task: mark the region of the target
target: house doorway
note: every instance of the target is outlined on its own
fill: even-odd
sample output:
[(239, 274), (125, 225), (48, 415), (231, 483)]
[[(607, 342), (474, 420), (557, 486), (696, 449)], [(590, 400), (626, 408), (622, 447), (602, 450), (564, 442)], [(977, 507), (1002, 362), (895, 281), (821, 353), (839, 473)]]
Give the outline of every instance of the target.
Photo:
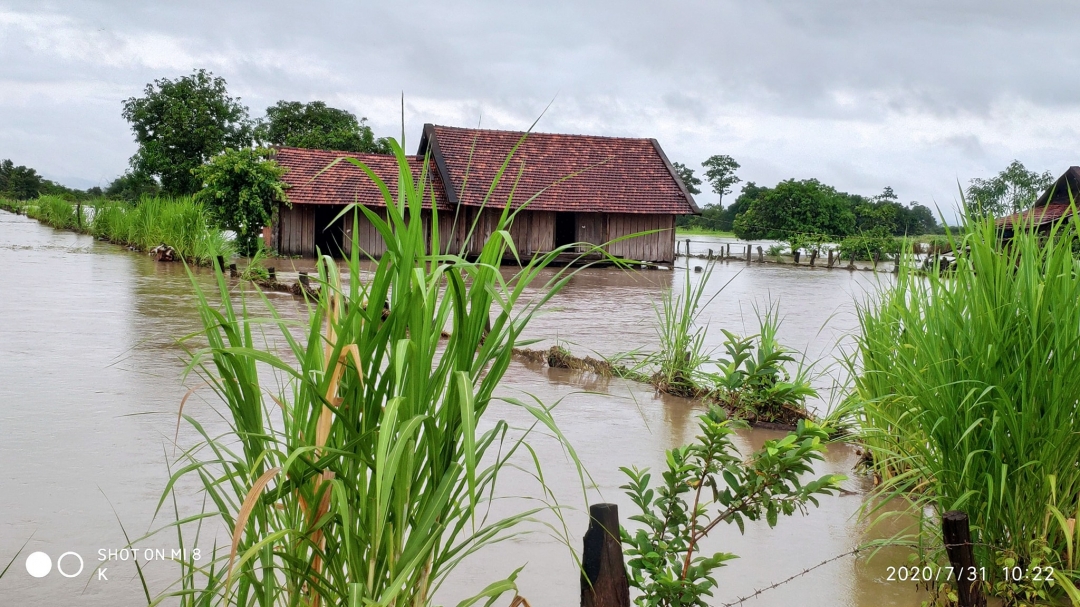
[(314, 217), (315, 237), (314, 242), (320, 255), (329, 255), (336, 258), (344, 257), (343, 220), (339, 219), (331, 225), (332, 220), (342, 211), (344, 207), (335, 205), (315, 205)]
[(556, 248), (576, 242), (576, 218), (574, 213), (570, 212), (555, 212), (555, 225), (554, 244)]

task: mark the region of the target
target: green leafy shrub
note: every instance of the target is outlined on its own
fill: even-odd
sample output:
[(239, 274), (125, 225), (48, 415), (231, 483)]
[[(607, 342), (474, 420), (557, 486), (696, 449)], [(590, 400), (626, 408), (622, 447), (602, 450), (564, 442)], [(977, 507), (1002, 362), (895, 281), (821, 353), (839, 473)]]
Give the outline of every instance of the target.
[(724, 329), (726, 358), (718, 360), (719, 372), (709, 374), (709, 383), (714, 387), (709, 397), (737, 417), (747, 420), (791, 424), (808, 417), (805, 402), (808, 397), (816, 397), (818, 393), (811, 387), (804, 368), (800, 366), (793, 379), (785, 367), (785, 363), (795, 363), (793, 352), (779, 344), (775, 336), (779, 326), (779, 318), (775, 308), (768, 311), (761, 321), (761, 329), (758, 335), (742, 338)]
[(899, 254), (903, 241), (890, 235), (869, 233), (864, 233), (844, 238), (839, 244), (839, 251), (842, 259), (853, 259), (866, 261), (876, 259), (885, 259)]
[(781, 439), (769, 440), (745, 461), (731, 440), (734, 430), (722, 410), (715, 408), (700, 418), (698, 442), (667, 451), (667, 468), (658, 487), (653, 488), (649, 469), (621, 468), (630, 480), (623, 488), (641, 513), (629, 517), (643, 526), (635, 531), (622, 530), (631, 585), (643, 593), (634, 600), (641, 607), (707, 606), (705, 600), (716, 586), (715, 571), (736, 555), (722, 552), (702, 556), (700, 543), (717, 525), (734, 523), (744, 532), (746, 521), (764, 520), (772, 528), (781, 516), (805, 511), (807, 504), (818, 505), (817, 496), (833, 494), (844, 477), (830, 474), (807, 482), (801, 477), (812, 472), (813, 462), (822, 460), (828, 433), (811, 422), (800, 422), (796, 431)]
[(242, 255), (251, 256), (258, 252), (262, 228), (270, 222), (275, 204), (286, 199), (283, 183), (280, 179), (285, 170), (269, 158), (271, 151), (266, 149), (229, 149), (195, 170), (195, 174), (205, 186), (196, 195), (196, 200), (205, 205), (215, 223), (235, 233), (237, 251)]

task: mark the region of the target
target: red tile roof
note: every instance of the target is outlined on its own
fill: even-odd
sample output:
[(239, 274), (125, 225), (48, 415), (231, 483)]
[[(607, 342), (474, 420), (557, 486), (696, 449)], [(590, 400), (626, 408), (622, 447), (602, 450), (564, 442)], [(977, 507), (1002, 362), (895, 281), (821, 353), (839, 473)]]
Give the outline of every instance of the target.
[[(699, 212), (656, 140), (541, 133), (529, 133), (516, 151), (493, 196), (487, 204), (502, 208), (514, 189), (513, 200), (516, 207), (537, 194), (528, 207), (533, 210), (670, 214), (693, 214)], [(448, 200), (469, 205), (481, 205), (499, 169), (525, 133), (426, 125), (418, 154), (430, 152), (445, 181), (451, 185), (447, 190)]]
[[(394, 156), (343, 152), (284, 147), (278, 147), (273, 158), (287, 170), (282, 179), (287, 185), (286, 193), (290, 202), (294, 204), (314, 204), (347, 205), (355, 202), (370, 206), (386, 206), (382, 193), (370, 176), (359, 167), (345, 160), (341, 160), (334, 164), (335, 160), (346, 158), (357, 158), (383, 180), (392, 195), (396, 197), (399, 174), (398, 162)], [(439, 210), (452, 210), (447, 201), (445, 190), (437, 171), (429, 167), (428, 182), (434, 189)], [(408, 159), (415, 179), (420, 177), (423, 166), (423, 157), (409, 155)], [(429, 194), (425, 196), (425, 207), (430, 207), (430, 186)]]
[(1011, 228), (1017, 225), (1024, 226), (1040, 226), (1052, 223), (1067, 214), (1070, 208), (1070, 204), (1049, 204), (1042, 206), (1036, 206), (1029, 210), (996, 219), (997, 226)]

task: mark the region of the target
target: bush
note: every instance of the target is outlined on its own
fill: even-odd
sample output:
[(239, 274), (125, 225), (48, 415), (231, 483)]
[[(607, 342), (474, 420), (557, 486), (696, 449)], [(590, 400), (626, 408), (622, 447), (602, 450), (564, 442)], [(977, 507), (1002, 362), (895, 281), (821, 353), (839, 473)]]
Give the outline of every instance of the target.
[(897, 255), (901, 248), (902, 240), (891, 236), (878, 234), (861, 234), (844, 238), (839, 244), (838, 248), (842, 259), (871, 260), (876, 258), (883, 259)]
[(216, 224), (235, 233), (237, 249), (242, 255), (251, 256), (258, 252), (262, 228), (270, 222), (274, 206), (277, 202), (286, 200), (283, 184), (280, 179), (285, 170), (269, 158), (271, 151), (266, 149), (229, 149), (194, 171), (205, 187), (196, 194), (196, 200), (205, 205)]
[(795, 432), (781, 439), (769, 440), (745, 461), (733, 443), (734, 428), (721, 410), (714, 409), (699, 419), (701, 432), (696, 443), (667, 451), (667, 468), (661, 476), (661, 485), (653, 490), (649, 469), (621, 468), (630, 480), (622, 487), (641, 513), (629, 518), (645, 526), (632, 533), (622, 528), (622, 541), (626, 546), (630, 583), (643, 593), (634, 600), (640, 607), (708, 606), (703, 597), (710, 596), (717, 585), (713, 572), (736, 555), (720, 552), (705, 556), (701, 555), (701, 542), (717, 525), (735, 523), (742, 532), (746, 522), (764, 519), (771, 528), (777, 524), (779, 516), (805, 510), (807, 503), (817, 504), (817, 496), (833, 494), (844, 476), (826, 475), (807, 482), (802, 477), (813, 472), (813, 462), (822, 460), (828, 433), (811, 422), (801, 422)]

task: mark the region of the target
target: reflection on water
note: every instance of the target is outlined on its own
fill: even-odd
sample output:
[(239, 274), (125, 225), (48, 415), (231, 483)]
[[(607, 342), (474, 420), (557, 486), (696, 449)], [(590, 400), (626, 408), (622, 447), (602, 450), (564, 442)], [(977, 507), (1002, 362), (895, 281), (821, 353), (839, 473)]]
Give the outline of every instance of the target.
[[(26, 551), (40, 550), (55, 556), (72, 549), (87, 558), (87, 572), (69, 581), (54, 574), (38, 581), (25, 573), (20, 560), (0, 583), (0, 596), (15, 605), (137, 605), (143, 593), (130, 565), (110, 565), (108, 583), (90, 578), (96, 551), (125, 545), (118, 518), (133, 537), (149, 529), (167, 473), (165, 464), (177, 426), (177, 406), (186, 389), (180, 379), (185, 357), (176, 340), (199, 329), (192, 288), (182, 265), (163, 264), (88, 237), (57, 231), (0, 211), (0, 262), (4, 283), (0, 305), (0, 507), (0, 563), (32, 537)], [(662, 466), (664, 450), (693, 439), (699, 407), (684, 399), (657, 395), (646, 385), (515, 361), (500, 388), (502, 395), (556, 404), (556, 418), (590, 474), (582, 481), (561, 445), (539, 434), (534, 443), (545, 464), (545, 479), (568, 509), (564, 517), (575, 552), (586, 525), (582, 498), (618, 502), (624, 522), (634, 512), (618, 487), (625, 482), (619, 466)], [(855, 327), (854, 302), (875, 286), (874, 274), (727, 263), (718, 265), (707, 296), (719, 291), (702, 316), (709, 324), (709, 346), (721, 345), (720, 327), (744, 334), (756, 331), (756, 312), (775, 302), (784, 318), (779, 338), (812, 358), (829, 364)], [(589, 269), (578, 273), (529, 328), (526, 335), (547, 344), (562, 341), (575, 352), (604, 354), (655, 348), (654, 303), (665, 288), (682, 288), (686, 270), (625, 272), (611, 269)], [(726, 603), (850, 549), (869, 537), (856, 517), (868, 481), (854, 475), (844, 485), (851, 493), (822, 500), (822, 508), (780, 522), (776, 530), (749, 524), (744, 536), (734, 527), (719, 529), (704, 548), (734, 552), (740, 557), (721, 571), (715, 604)], [(578, 577), (571, 554), (558, 538), (544, 531), (500, 544), (473, 558), (440, 590), (439, 599), (448, 605), (527, 563), (519, 582), (532, 605), (574, 605), (578, 596)], [(850, 558), (838, 560), (746, 604), (918, 605), (918, 596), (910, 585), (882, 581), (885, 565), (903, 562), (904, 553), (888, 550), (872, 562)], [(522, 471), (508, 473), (495, 513), (512, 511), (538, 495), (534, 480)], [(818, 472), (850, 474), (858, 456), (843, 445), (832, 447)], [(206, 424), (212, 434), (225, 428), (210, 404), (193, 397), (184, 410)], [(529, 414), (509, 403), (491, 408), (518, 429), (530, 425)], [(153, 562), (147, 570), (152, 589), (161, 590), (176, 572), (166, 564)], [(286, 318), (301, 318), (304, 306), (289, 295), (268, 294)], [(750, 430), (739, 435), (739, 448), (747, 452), (778, 433)], [(310, 271), (305, 262), (278, 261), (280, 271)], [(198, 438), (184, 423), (178, 432), (181, 446)], [(174, 548), (175, 541), (163, 536), (149, 542), (155, 548)], [(196, 271), (196, 280), (208, 290), (214, 285), (206, 271)], [(185, 507), (199, 507), (196, 487), (191, 487)], [(832, 384), (828, 375), (815, 382), (823, 390)], [(171, 513), (162, 513), (155, 526), (170, 519)]]

